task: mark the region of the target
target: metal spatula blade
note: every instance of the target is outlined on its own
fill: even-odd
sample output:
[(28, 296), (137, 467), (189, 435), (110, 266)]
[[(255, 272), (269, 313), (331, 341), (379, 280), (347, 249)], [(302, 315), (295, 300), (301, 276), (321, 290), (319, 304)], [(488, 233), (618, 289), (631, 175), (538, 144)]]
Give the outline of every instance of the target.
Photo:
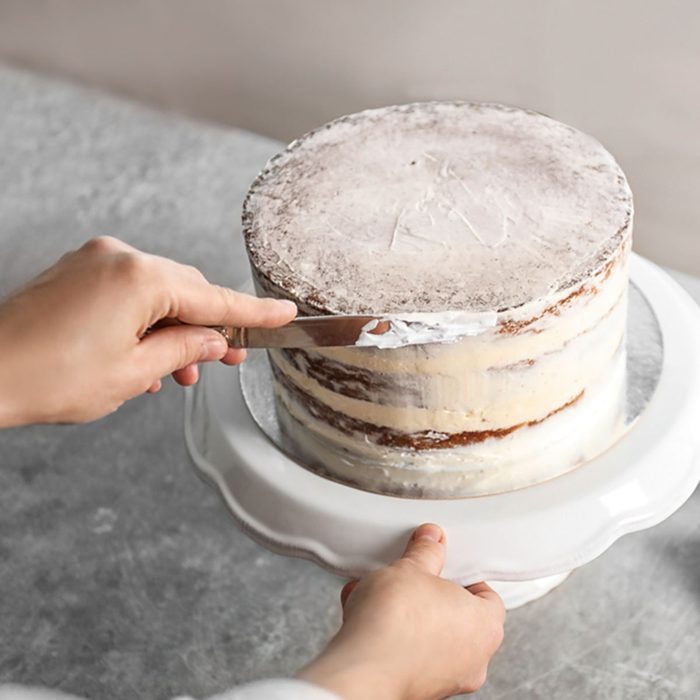
[(389, 322), (375, 316), (355, 315), (335, 315), (298, 318), (283, 326), (275, 328), (257, 328), (215, 327), (226, 339), (230, 347), (237, 348), (298, 348), (355, 346), (362, 332), (380, 335), (388, 330), (390, 326)]

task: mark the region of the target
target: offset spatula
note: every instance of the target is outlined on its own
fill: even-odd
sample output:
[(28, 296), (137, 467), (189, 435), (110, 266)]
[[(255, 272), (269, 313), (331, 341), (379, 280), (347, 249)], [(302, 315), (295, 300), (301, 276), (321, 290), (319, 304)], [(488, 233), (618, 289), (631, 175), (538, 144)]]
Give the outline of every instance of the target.
[(294, 348), (354, 346), (362, 334), (365, 339), (362, 345), (368, 345), (367, 334), (380, 336), (390, 329), (390, 322), (373, 316), (358, 315), (301, 317), (283, 326), (275, 328), (242, 328), (226, 326), (215, 327), (226, 339), (230, 347), (237, 348)]

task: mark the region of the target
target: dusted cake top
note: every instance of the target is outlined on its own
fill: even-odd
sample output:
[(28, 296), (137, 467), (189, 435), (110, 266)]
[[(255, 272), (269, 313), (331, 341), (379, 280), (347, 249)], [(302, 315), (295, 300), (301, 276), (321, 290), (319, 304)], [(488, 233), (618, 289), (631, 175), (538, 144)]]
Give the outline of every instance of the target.
[(613, 258), (631, 232), (632, 196), (625, 178), (612, 156), (593, 138), (542, 115), (501, 105), (458, 103), (424, 103), (370, 110), (338, 119), (292, 143), (285, 151), (272, 159), (253, 185), (244, 206), (244, 232), (255, 273), (312, 309), (332, 313), (369, 313), (452, 310), (490, 311), (511, 309), (576, 286)]

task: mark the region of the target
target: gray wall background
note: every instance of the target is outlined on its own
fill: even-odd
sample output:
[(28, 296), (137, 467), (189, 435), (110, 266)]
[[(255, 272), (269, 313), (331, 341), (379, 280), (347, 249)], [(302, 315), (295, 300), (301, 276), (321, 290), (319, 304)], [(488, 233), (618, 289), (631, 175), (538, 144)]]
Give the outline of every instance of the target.
[(335, 116), (368, 107), (413, 100), (451, 98), (501, 101), (539, 110), (595, 135), (614, 153), (629, 176), (636, 198), (636, 250), (662, 263), (700, 275), (700, 2), (691, 0), (298, 0), (0, 0), (0, 59), (82, 81), (161, 107), (288, 140)]

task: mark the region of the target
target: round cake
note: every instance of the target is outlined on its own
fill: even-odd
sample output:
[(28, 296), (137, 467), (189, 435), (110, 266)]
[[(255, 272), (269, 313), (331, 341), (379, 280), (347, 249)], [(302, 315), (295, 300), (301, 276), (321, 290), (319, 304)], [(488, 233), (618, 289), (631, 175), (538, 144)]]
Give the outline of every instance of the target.
[(302, 137), (272, 159), (253, 184), (244, 205), (243, 227), (257, 292), (296, 301), (302, 314), (430, 315), (438, 324), (447, 312), (471, 315), (474, 332), (448, 341), (393, 348), (362, 347), (270, 350), (279, 421), (309, 466), (333, 478), (372, 491), (414, 497), (458, 497), (509, 490), (553, 477), (595, 456), (613, 442), (621, 426), (625, 371), (624, 338), (633, 198), (624, 175), (611, 155), (593, 138), (540, 114), (498, 104), (416, 103), (372, 110), (338, 119)]

